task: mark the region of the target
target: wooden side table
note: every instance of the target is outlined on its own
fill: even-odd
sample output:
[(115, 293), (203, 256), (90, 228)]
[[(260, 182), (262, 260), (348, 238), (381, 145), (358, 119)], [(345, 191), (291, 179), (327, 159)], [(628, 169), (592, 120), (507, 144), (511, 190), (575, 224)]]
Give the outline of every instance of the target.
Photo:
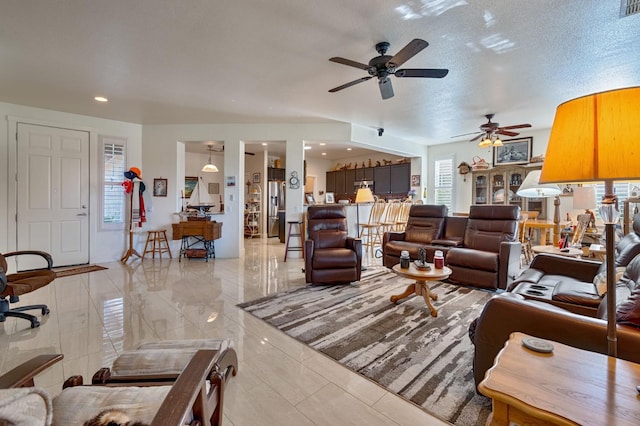
[(557, 247), (550, 245), (537, 245), (532, 247), (532, 251), (537, 254), (542, 253), (553, 254), (577, 258), (583, 255), (583, 251), (580, 249), (572, 248), (568, 248), (568, 251), (563, 251)]
[(522, 339), (530, 336), (516, 331), (510, 337), (504, 348), (497, 356), (494, 364), (478, 387), (481, 393), (493, 399), (493, 410), (487, 425), (508, 425), (512, 422), (519, 424), (552, 425), (640, 425), (640, 403), (636, 389), (640, 382), (640, 365), (594, 352), (586, 351), (555, 342), (549, 342), (555, 347), (552, 353), (538, 353), (522, 346)]
[(416, 280), (415, 283), (410, 284), (402, 294), (390, 296), (390, 301), (394, 303), (411, 295), (417, 295), (422, 296), (430, 311), (431, 316), (437, 317), (437, 311), (431, 303), (431, 300), (437, 301), (437, 294), (431, 292), (426, 282), (447, 279), (452, 272), (446, 265), (441, 269), (436, 269), (433, 264), (429, 264), (432, 268), (429, 270), (419, 270), (411, 261), (410, 267), (405, 269), (401, 268), (399, 263), (395, 265), (391, 268), (397, 275)]

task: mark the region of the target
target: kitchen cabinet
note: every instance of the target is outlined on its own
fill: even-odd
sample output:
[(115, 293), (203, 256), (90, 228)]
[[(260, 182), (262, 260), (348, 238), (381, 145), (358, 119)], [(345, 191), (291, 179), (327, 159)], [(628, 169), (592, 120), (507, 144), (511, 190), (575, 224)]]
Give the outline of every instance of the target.
[(395, 194), (407, 194), (410, 189), (410, 164), (401, 164), (397, 165), (390, 165), (390, 193)]
[(540, 164), (533, 166), (499, 166), (491, 169), (474, 171), (472, 173), (472, 203), (480, 205), (494, 204), (505, 205), (518, 205), (524, 211), (539, 211), (538, 219), (546, 219), (547, 207), (547, 198), (541, 197), (529, 198), (517, 196), (517, 191), (527, 175), (530, 171), (542, 169)]
[(335, 194), (336, 190), (335, 189), (335, 178), (337, 171), (326, 172), (326, 192), (331, 192)]
[(355, 180), (358, 181), (373, 181), (374, 179), (374, 168), (372, 167), (363, 167), (365, 168), (361, 168), (355, 169)]
[(270, 167), (269, 166), (267, 176), (268, 174), (268, 180), (271, 181), (282, 181), (286, 180), (286, 170), (283, 168), (276, 168)]
[(383, 195), (391, 193), (391, 177), (390, 166), (382, 166), (374, 168), (374, 191), (376, 195)]
[(342, 199), (349, 198), (354, 199), (356, 190), (355, 184), (360, 181), (366, 181), (373, 182), (372, 190), (377, 195), (385, 196), (391, 194), (399, 194), (406, 195), (410, 189), (410, 173), (411, 167), (409, 163), (373, 167), (369, 167), (354, 169), (332, 171), (326, 172), (326, 191), (334, 193), (336, 199)]

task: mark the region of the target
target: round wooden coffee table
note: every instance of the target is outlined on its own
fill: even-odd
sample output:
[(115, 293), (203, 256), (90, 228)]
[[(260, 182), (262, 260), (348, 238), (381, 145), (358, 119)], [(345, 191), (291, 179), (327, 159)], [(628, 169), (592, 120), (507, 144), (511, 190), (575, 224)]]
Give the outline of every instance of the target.
[(392, 295), (389, 300), (394, 303), (413, 294), (417, 295), (421, 295), (424, 299), (430, 311), (431, 316), (437, 317), (437, 311), (431, 303), (431, 300), (437, 300), (437, 294), (431, 292), (427, 285), (427, 281), (435, 281), (445, 279), (452, 273), (451, 269), (445, 266), (441, 269), (435, 269), (433, 264), (429, 264), (432, 268), (426, 271), (417, 269), (412, 261), (410, 267), (405, 269), (401, 268), (399, 264), (394, 265), (392, 269), (397, 275), (415, 280), (416, 282), (409, 285), (403, 293), (398, 295)]

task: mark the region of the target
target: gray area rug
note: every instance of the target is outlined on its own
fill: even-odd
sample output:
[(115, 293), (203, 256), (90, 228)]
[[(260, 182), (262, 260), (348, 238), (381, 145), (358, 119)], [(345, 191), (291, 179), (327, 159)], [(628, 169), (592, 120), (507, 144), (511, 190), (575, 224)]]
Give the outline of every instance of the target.
[(408, 298), (396, 305), (388, 301), (391, 295), (401, 293), (411, 281), (397, 276), (387, 269), (369, 270), (366, 276), (357, 284), (334, 286), (308, 286), (237, 305), (246, 311), (276, 327), (290, 336), (329, 356), (345, 366), (419, 406), (431, 414), (456, 425), (484, 425), (491, 410), (490, 400), (476, 393), (472, 373), (473, 347), (467, 334), (469, 323), (477, 317), (492, 293), (439, 282), (430, 283), (431, 290), (439, 295), (434, 303), (439, 317), (433, 318), (421, 297)]

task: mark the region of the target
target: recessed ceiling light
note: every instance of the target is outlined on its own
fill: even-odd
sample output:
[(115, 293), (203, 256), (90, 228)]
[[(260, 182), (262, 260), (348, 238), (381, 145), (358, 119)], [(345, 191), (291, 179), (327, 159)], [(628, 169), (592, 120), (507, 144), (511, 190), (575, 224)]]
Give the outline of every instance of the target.
[(327, 144), (325, 143), (320, 143), (321, 146), (325, 146)]
[(353, 149), (351, 148), (347, 148), (347, 151), (351, 151)]
[(328, 153), (324, 152), (320, 155), (326, 156), (327, 154)]
[(310, 146), (305, 146), (304, 148), (305, 150), (309, 150), (313, 148)]
[(100, 96), (96, 96), (95, 98), (94, 96), (94, 100), (98, 101), (99, 102), (108, 102), (108, 99), (105, 97)]
[(262, 146), (266, 146), (269, 145), (265, 142), (261, 143)]

